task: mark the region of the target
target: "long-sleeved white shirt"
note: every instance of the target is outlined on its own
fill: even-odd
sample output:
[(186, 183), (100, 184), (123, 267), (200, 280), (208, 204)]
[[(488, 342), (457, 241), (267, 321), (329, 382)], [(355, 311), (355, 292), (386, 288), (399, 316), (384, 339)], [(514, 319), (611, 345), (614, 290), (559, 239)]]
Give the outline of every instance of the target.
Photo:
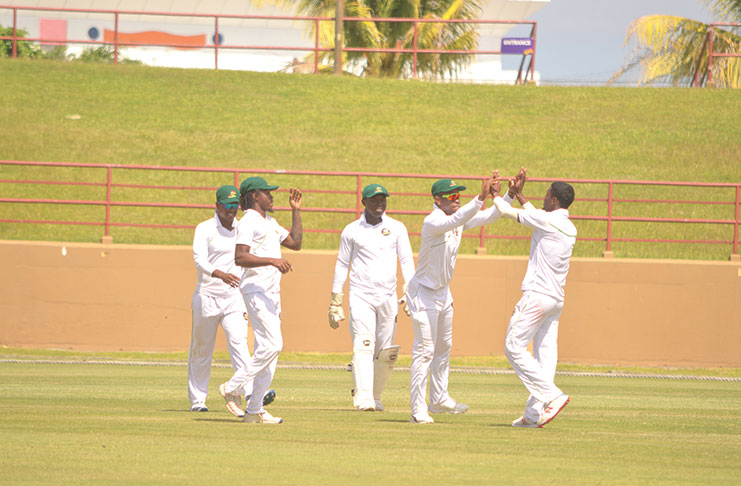
[(363, 212), (361, 218), (347, 225), (342, 231), (338, 256), (336, 264), (332, 288), (333, 293), (342, 292), (350, 267), (350, 293), (359, 293), (374, 304), (376, 299), (381, 300), (396, 294), (397, 282), (397, 257), (399, 262), (404, 280), (407, 284), (414, 275), (414, 260), (407, 229), (403, 223), (384, 214), (380, 223), (376, 225), (369, 225)]
[(453, 214), (447, 215), (436, 206), (430, 214), (425, 218), (421, 232), (421, 241), (417, 267), (413, 280), (417, 283), (431, 289), (436, 290), (448, 286), (452, 278), (458, 251), (464, 230), (481, 226), (496, 221), (501, 215), (494, 205), (484, 211), (480, 211), (484, 204), (477, 197), (461, 207)]
[(519, 222), (533, 230), (527, 270), (521, 286), (522, 291), (534, 291), (553, 297), (559, 301), (564, 301), (564, 288), (574, 246), (576, 241), (577, 229), (569, 218), (569, 211), (565, 209), (558, 209), (551, 211), (536, 209), (533, 205), (528, 203), (520, 210), (512, 208), (509, 204), (497, 199), (494, 203), (500, 207), (501, 211), (509, 215), (514, 214)]
[[(259, 257), (272, 258), (282, 258), (281, 244), (289, 234), (289, 231), (279, 225), (277, 221), (269, 215), (264, 216), (252, 209), (248, 209), (244, 214), (237, 227), (236, 244), (246, 245), (250, 247), (250, 253)], [(271, 265), (257, 267), (243, 268), (240, 290), (244, 294), (248, 294), (260, 292), (279, 292), (280, 286), (281, 274), (279, 270)]]
[(235, 293), (239, 296), (239, 290), (231, 287), (220, 279), (212, 277), (212, 273), (217, 270), (236, 275), (240, 275), (240, 270), (234, 261), (237, 219), (235, 218), (232, 230), (228, 230), (222, 225), (217, 213), (213, 218), (199, 223), (195, 230), (193, 244), (193, 257), (198, 273), (197, 293), (213, 296), (227, 296)]

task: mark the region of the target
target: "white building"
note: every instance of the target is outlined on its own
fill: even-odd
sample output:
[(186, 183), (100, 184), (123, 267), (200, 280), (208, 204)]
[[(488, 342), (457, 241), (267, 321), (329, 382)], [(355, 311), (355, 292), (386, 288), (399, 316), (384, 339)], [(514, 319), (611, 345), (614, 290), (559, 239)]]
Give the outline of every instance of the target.
[[(246, 0), (0, 0), (0, 4), (15, 7), (147, 12), (167, 15), (119, 14), (118, 19), (119, 42), (174, 43), (190, 46), (186, 49), (155, 47), (120, 47), (121, 55), (155, 66), (194, 68), (212, 68), (227, 69), (272, 72), (283, 70), (293, 71), (289, 66), (299, 64), (294, 70), (304, 72), (313, 70), (313, 62), (303, 63), (315, 45), (309, 33), (311, 22), (273, 19), (240, 19), (218, 18), (218, 27), (214, 15), (296, 16), (295, 12), (263, 2), (263, 6), (252, 5)], [(117, 20), (113, 13), (89, 13), (31, 10), (17, 10), (17, 26), (29, 33), (27, 37), (86, 42), (112, 40)], [(459, 80), (473, 82), (514, 82), (521, 56), (509, 62), (515, 69), (503, 69), (501, 55), (478, 55), (468, 70), (459, 76)], [(489, 0), (480, 18), (494, 20), (524, 20), (551, 0)], [(529, 37), (530, 26), (484, 24), (479, 27), (479, 50), (498, 51), (504, 36)], [(12, 9), (0, 9), (0, 25), (13, 26)], [(227, 46), (281, 47), (281, 50), (247, 49), (231, 49)], [(91, 44), (75, 44), (68, 47), (70, 53), (77, 53)], [(214, 46), (216, 28), (221, 40), (217, 54)], [(199, 17), (172, 15), (177, 13), (203, 15)], [(536, 70), (534, 79), (540, 79)]]

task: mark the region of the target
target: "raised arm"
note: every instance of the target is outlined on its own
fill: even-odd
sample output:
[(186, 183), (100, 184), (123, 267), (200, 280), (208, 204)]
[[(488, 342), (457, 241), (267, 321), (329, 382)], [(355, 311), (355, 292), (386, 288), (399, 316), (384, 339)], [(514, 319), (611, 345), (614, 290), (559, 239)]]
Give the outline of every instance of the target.
[(301, 210), (302, 204), (302, 194), (300, 190), (293, 188), (289, 188), (289, 203), (292, 210), (292, 225), (289, 234), (281, 243), (281, 245), (289, 249), (297, 251), (301, 249), (303, 232), (302, 229)]
[(454, 213), (450, 215), (431, 217), (426, 218), (423, 227), (423, 231), (429, 234), (441, 234), (454, 229), (463, 225), (474, 216), (482, 207), (484, 201), (489, 194), (492, 181), (491, 178), (486, 178), (482, 183), (482, 188), (478, 196), (468, 203), (464, 205)]

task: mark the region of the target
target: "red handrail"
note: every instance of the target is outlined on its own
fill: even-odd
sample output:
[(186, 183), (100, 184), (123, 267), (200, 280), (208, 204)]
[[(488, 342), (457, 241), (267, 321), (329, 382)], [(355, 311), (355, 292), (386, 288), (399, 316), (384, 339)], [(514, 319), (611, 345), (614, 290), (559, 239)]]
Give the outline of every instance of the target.
[(711, 23), (710, 26), (709, 36), (708, 59), (706, 82), (706, 86), (713, 86), (712, 77), (712, 69), (713, 59), (716, 57), (741, 57), (741, 53), (715, 53), (713, 49), (715, 29), (715, 26), (740, 27), (741, 23)]
[[(294, 51), (314, 52), (314, 74), (319, 72), (318, 60), (319, 52), (331, 52), (334, 48), (320, 47), (318, 33), (320, 21), (334, 21), (334, 17), (308, 16), (242, 15), (232, 14), (205, 14), (174, 12), (162, 12), (127, 10), (33, 7), (0, 5), (0, 9), (10, 9), (13, 13), (13, 36), (0, 36), (0, 40), (13, 40), (13, 58), (17, 58), (16, 43), (20, 40), (26, 42), (51, 42), (68, 44), (101, 45), (112, 44), (114, 49), (114, 63), (118, 64), (120, 47), (161, 47), (182, 48), (194, 46), (174, 43), (119, 42), (119, 20), (121, 15), (157, 16), (196, 18), (213, 18), (215, 34), (212, 45), (205, 45), (200, 48), (214, 49), (214, 69), (218, 69), (219, 49)], [(19, 11), (34, 11), (68, 13), (110, 14), (114, 16), (114, 39), (112, 43), (103, 41), (77, 39), (67, 40), (21, 37), (17, 37), (17, 13)], [(314, 46), (224, 45), (219, 45), (219, 19), (262, 20), (313, 21), (315, 30)], [(490, 24), (515, 25), (532, 25), (531, 36), (533, 40), (533, 51), (524, 78), (530, 72), (531, 82), (534, 78), (535, 36), (537, 22), (524, 20), (462, 19), (406, 18), (379, 18), (343, 17), (342, 21), (359, 22), (367, 22), (414, 23), (414, 39), (412, 48), (374, 48), (342, 46), (342, 50), (350, 52), (413, 54), (413, 77), (417, 78), (417, 58), (419, 54), (457, 54), (480, 55), (502, 55), (501, 50), (457, 50), (419, 49), (417, 43), (418, 23), (467, 24), (485, 25)], [(522, 64), (515, 84), (521, 83)], [(522, 55), (523, 61), (527, 55)]]
[[(607, 215), (597, 215), (571, 214), (572, 220), (601, 221), (606, 222), (606, 233), (604, 237), (579, 237), (580, 241), (601, 241), (606, 243), (606, 252), (611, 252), (613, 242), (632, 242), (725, 244), (732, 247), (732, 258), (738, 255), (741, 207), (741, 183), (715, 183), (695, 182), (586, 179), (561, 179), (529, 178), (533, 182), (550, 182), (557, 180), (578, 184), (598, 184), (607, 186), (607, 198), (584, 198), (579, 201), (607, 203)], [(171, 190), (210, 191), (216, 188), (205, 186), (169, 185), (114, 183), (114, 171), (122, 170), (126, 171), (135, 170), (224, 174), (233, 179), (235, 186), (239, 185), (240, 174), (270, 174), (333, 177), (352, 177), (352, 187), (339, 187), (331, 190), (306, 188), (305, 193), (355, 195), (355, 207), (304, 207), (304, 212), (345, 214), (360, 217), (363, 209), (361, 193), (364, 179), (392, 178), (409, 180), (450, 178), (473, 181), (481, 180), (481, 176), (445, 174), (422, 174), (342, 171), (274, 170), (198, 167), (110, 164), (18, 161), (0, 160), (0, 166), (35, 167), (58, 167), (77, 168), (87, 171), (91, 169), (106, 169), (105, 182), (79, 181), (83, 177), (76, 177), (77, 181), (35, 180), (25, 179), (0, 179), (1, 184), (69, 185), (106, 187), (105, 200), (48, 199), (38, 198), (0, 198), (0, 204), (30, 203), (93, 206), (104, 206), (106, 210), (104, 222), (84, 221), (37, 220), (11, 218), (1, 218), (0, 223), (29, 224), (91, 225), (104, 227), (104, 238), (111, 242), (110, 227), (191, 228), (195, 226), (172, 224), (146, 224), (111, 221), (111, 207), (151, 207), (197, 209), (206, 209), (214, 207), (208, 204), (198, 204), (122, 201), (112, 199), (112, 188), (159, 190)], [(733, 235), (727, 240), (658, 238), (626, 238), (613, 236), (613, 226), (614, 222), (666, 223), (732, 225)], [(734, 219), (710, 218), (701, 219), (668, 217), (614, 216), (614, 203), (703, 204), (713, 206), (734, 206)], [(640, 186), (671, 186), (734, 189), (733, 200), (700, 200), (625, 198), (614, 198), (614, 188), (617, 184)], [(483, 228), (475, 234), (463, 234), (468, 238), (478, 238), (480, 247), (489, 239), (524, 240), (529, 236), (486, 234)], [(388, 214), (424, 216), (428, 211), (397, 207), (389, 210)], [(431, 197), (427, 192), (394, 192), (396, 196)], [(306, 232), (327, 233), (339, 233), (341, 228), (328, 229), (306, 228)], [(276, 210), (289, 210), (289, 207), (276, 207)], [(411, 235), (420, 235), (412, 230)], [(467, 194), (466, 198), (475, 197)]]

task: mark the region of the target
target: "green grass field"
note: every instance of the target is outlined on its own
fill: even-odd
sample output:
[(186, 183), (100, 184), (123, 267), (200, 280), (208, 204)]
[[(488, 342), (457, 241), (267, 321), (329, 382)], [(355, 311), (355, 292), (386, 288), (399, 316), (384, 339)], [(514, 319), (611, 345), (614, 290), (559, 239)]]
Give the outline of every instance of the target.
[(514, 429), (509, 423), (520, 414), (527, 393), (514, 375), (488, 376), (452, 373), (450, 393), (472, 407), (464, 416), (436, 416), (436, 424), (423, 426), (409, 424), (408, 372), (394, 372), (384, 397), (387, 413), (361, 413), (350, 410), (351, 375), (344, 371), (279, 368), (273, 385), (279, 397), (269, 410), (286, 421), (278, 426), (242, 424), (225, 410), (215, 386), (229, 378), (229, 369), (213, 368), (208, 413), (187, 412), (186, 367), (0, 363), (0, 431), (0, 467), (3, 484), (88, 484), (109, 483), (184, 484), (238, 483), (249, 484), (497, 484), (724, 485), (737, 483), (740, 472), (741, 424), (738, 419), (741, 388), (738, 382), (612, 378), (558, 377), (556, 382), (572, 396), (572, 403), (545, 429)]
[[(533, 177), (552, 177), (719, 182), (741, 182), (741, 96), (735, 90), (574, 88), (461, 85), (324, 76), (173, 69), (0, 59), (0, 115), (5, 121), (0, 139), (0, 159), (11, 160), (136, 164), (264, 169), (484, 175), (496, 167), (509, 176), (525, 165)], [(113, 182), (121, 183), (204, 187), (199, 191), (114, 189), (113, 200), (211, 204), (215, 187), (232, 182), (231, 176), (166, 172), (116, 171)], [(631, 223), (614, 223), (614, 237), (625, 237), (732, 241), (731, 225)], [(616, 256), (726, 260), (731, 252), (730, 244), (617, 243), (613, 247)], [(733, 206), (619, 203), (614, 209), (617, 216), (733, 219)], [(100, 242), (101, 227), (0, 223), (0, 238)], [(103, 220), (103, 208), (67, 205), (3, 204), (0, 208), (5, 219)], [(734, 201), (734, 190), (617, 186), (615, 198)], [(145, 208), (112, 208), (113, 221), (133, 223), (176, 223), (194, 225), (210, 216), (209, 210)], [(5, 197), (103, 200), (104, 187), (11, 185), (0, 183), (0, 190)], [(30, 169), (0, 166), (1, 179), (104, 182), (104, 170)], [(114, 243), (190, 244), (191, 229), (161, 230), (113, 227)], [(355, 178), (275, 175), (270, 178), (283, 186), (319, 189), (355, 190)], [(606, 187), (579, 183), (573, 215), (606, 215), (606, 204), (583, 199), (606, 197)], [(306, 193), (307, 207), (354, 208), (354, 196)], [(305, 227), (340, 230), (354, 216), (305, 213)], [(527, 254), (528, 241), (488, 240), (489, 254)], [(429, 181), (412, 182), (380, 179), (393, 192), (428, 192)], [(427, 198), (394, 197), (388, 208), (428, 210), (431, 204)], [(303, 241), (306, 248), (336, 248), (340, 236), (313, 233)], [(605, 222), (580, 221), (581, 237), (604, 238)], [(601, 256), (605, 243), (581, 241), (575, 249), (575, 256)], [(490, 227), (489, 234), (521, 234), (516, 225), (505, 222)], [(545, 184), (530, 184), (526, 192), (537, 204), (545, 191)], [(413, 233), (420, 230), (421, 216), (400, 217)], [(465, 240), (461, 252), (472, 253), (479, 243), (474, 238)]]

